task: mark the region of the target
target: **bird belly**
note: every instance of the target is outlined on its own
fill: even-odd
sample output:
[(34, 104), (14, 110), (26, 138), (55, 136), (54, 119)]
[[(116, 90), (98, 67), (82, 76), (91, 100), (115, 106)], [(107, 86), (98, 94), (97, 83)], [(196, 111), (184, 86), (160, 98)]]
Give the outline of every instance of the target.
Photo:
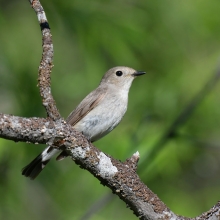
[[(114, 103), (114, 105), (106, 105), (102, 103), (102, 105), (98, 106), (90, 112), (75, 125), (74, 128), (79, 131), (83, 133), (89, 140), (93, 142), (101, 138), (107, 134), (111, 131), (118, 125), (125, 113), (127, 108), (127, 103), (119, 102)], [(108, 108), (103, 108), (103, 106), (105, 107), (106, 106)]]

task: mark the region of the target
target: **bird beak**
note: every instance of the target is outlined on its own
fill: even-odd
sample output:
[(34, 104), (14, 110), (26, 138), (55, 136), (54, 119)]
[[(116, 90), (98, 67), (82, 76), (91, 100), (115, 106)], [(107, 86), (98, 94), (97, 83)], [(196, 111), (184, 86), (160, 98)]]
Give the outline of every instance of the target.
[(147, 72), (141, 71), (137, 71), (131, 75), (135, 76), (139, 76), (145, 74)]

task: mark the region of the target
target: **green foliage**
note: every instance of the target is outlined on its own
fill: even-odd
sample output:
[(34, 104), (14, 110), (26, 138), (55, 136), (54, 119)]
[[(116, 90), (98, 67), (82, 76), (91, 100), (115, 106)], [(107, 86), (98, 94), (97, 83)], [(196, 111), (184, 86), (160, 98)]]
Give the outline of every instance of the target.
[[(220, 21), (219, 16), (220, 2), (216, 0), (182, 1), (169, 0), (165, 1), (103, 0), (90, 1), (86, 0), (60, 1), (42, 1), (52, 30), (55, 51), (52, 78), (52, 90), (61, 113), (65, 118), (85, 95), (97, 86), (104, 72), (113, 66), (126, 65), (139, 70), (145, 70), (148, 74), (135, 80), (130, 91), (129, 107), (125, 117), (119, 126), (110, 134), (95, 144), (105, 152), (123, 161), (137, 151), (141, 154), (139, 174), (144, 182), (176, 213), (187, 216), (196, 216), (209, 209), (220, 197), (220, 159), (219, 141), (220, 125), (219, 97), (220, 89), (218, 84), (209, 91), (201, 102), (197, 104), (194, 110), (176, 130), (174, 135), (159, 143), (160, 139), (180, 113), (214, 75), (219, 61), (220, 35)], [(0, 139), (0, 219), (80, 219), (86, 211), (109, 191), (87, 172), (81, 169), (68, 159), (61, 162), (51, 161), (49, 165), (35, 181), (31, 181), (20, 175), (20, 170), (38, 154), (44, 146), (35, 146), (24, 143), (17, 144)], [(0, 112), (29, 117), (33, 116), (46, 117), (36, 85), (38, 65), (41, 58), (41, 32), (35, 14), (27, 1), (12, 1), (0, 0)], [(114, 197), (103, 208), (93, 215), (91, 219), (137, 219), (119, 198)], [(157, 151), (151, 154), (156, 145)]]

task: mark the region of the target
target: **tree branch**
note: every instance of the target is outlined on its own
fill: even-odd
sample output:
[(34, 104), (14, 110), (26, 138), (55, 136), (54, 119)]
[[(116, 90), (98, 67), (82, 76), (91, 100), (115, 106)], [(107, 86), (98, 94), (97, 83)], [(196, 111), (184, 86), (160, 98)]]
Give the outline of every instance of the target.
[(50, 30), (49, 24), (46, 17), (44, 10), (42, 6), (38, 0), (29, 0), (33, 9), (36, 12), (38, 20), (40, 24), (42, 35), (42, 44), (43, 50), (42, 57), (39, 68), (38, 81), (38, 85), (40, 89), (40, 94), (42, 98), (43, 104), (46, 110), (48, 117), (49, 117), (53, 120), (57, 120), (61, 118), (60, 114), (56, 106), (55, 101), (52, 95), (51, 90), (51, 79), (50, 75), (52, 71), (53, 63), (53, 49), (52, 36)]
[(66, 151), (78, 165), (87, 170), (100, 180), (102, 184), (107, 186), (124, 201), (134, 212), (141, 219), (146, 219), (145, 217), (150, 214), (151, 218), (157, 219), (168, 213), (171, 213), (164, 203), (161, 202), (158, 197), (147, 188), (137, 175), (136, 169), (139, 156), (138, 152), (128, 159), (123, 163), (118, 161), (102, 152), (96, 148), (80, 133), (72, 129), (72, 127), (64, 121), (55, 122), (51, 120), (38, 118), (24, 118), (10, 115), (0, 114), (0, 137), (16, 141), (21, 141), (35, 143), (43, 143), (47, 144), (56, 143), (56, 140), (63, 139), (62, 146), (58, 140), (59, 147), (66, 150)]
[[(43, 54), (40, 67), (39, 68), (39, 86), (41, 95), (43, 99), (43, 104), (45, 107), (49, 118), (45, 119), (39, 118), (25, 118), (3, 114), (0, 114), (0, 137), (16, 141), (51, 144), (61, 150), (65, 150), (80, 167), (87, 170), (97, 178), (104, 185), (108, 187), (123, 200), (138, 217), (143, 220), (152, 219), (175, 219), (180, 220), (189, 218), (182, 217), (174, 214), (140, 179), (136, 171), (139, 156), (138, 152), (124, 162), (120, 162), (96, 148), (80, 133), (76, 131), (68, 124), (64, 120), (60, 120), (60, 115), (55, 105), (55, 102), (51, 94), (50, 85), (50, 74), (52, 66), (53, 49), (49, 28), (44, 11), (38, 0), (29, 1), (37, 14), (41, 27), (43, 35)], [(197, 220), (204, 219), (219, 219), (220, 215), (220, 203), (217, 203), (214, 207), (207, 212), (196, 218)]]

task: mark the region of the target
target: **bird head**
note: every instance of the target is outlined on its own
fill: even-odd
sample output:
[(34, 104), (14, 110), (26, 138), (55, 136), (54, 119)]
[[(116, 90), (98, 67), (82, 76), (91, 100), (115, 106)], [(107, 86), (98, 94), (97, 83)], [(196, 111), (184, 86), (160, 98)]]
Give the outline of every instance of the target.
[(138, 76), (145, 74), (145, 72), (143, 71), (137, 71), (129, 67), (119, 66), (117, 67), (115, 67), (108, 70), (103, 77), (100, 83), (100, 85), (105, 85), (114, 86), (117, 88), (129, 90), (130, 87), (134, 79)]

